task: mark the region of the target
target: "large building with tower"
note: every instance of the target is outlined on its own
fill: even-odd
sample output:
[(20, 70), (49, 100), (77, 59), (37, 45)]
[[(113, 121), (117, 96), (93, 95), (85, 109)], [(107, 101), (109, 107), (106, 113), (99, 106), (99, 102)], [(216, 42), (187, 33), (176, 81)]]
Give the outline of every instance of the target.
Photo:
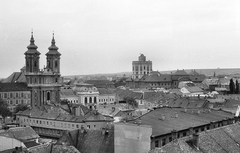
[(31, 107), (41, 106), (49, 102), (55, 102), (55, 103), (60, 101), (59, 96), (60, 89), (61, 85), (60, 72), (60, 58), (61, 54), (58, 52), (58, 48), (55, 44), (54, 33), (52, 40), (51, 45), (48, 49), (50, 50), (46, 53), (46, 64), (47, 66), (40, 70), (39, 66), (40, 52), (36, 49), (38, 48), (35, 44), (34, 42), (33, 33), (32, 33), (29, 46), (27, 46), (28, 50), (25, 53), (25, 60), (26, 70), (25, 75), (27, 84), (31, 91)]
[(152, 70), (152, 61), (148, 60), (150, 61), (146, 61), (146, 56), (143, 55), (145, 54), (140, 54), (139, 59), (138, 57), (138, 61), (133, 61), (132, 64), (132, 73), (133, 71), (132, 79), (138, 79), (145, 75), (145, 74), (149, 74)]

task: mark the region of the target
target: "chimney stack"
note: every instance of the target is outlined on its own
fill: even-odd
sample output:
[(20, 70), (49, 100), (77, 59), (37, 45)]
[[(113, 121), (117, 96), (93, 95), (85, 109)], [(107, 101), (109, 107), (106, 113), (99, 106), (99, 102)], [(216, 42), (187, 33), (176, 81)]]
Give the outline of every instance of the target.
[(193, 135), (192, 143), (197, 149), (198, 147), (199, 139), (199, 135), (195, 133)]
[(82, 124), (80, 131), (82, 133), (84, 133), (85, 130), (83, 125)]
[(178, 118), (178, 114), (179, 113), (175, 112), (175, 118)]
[(162, 114), (162, 120), (165, 120), (165, 114)]

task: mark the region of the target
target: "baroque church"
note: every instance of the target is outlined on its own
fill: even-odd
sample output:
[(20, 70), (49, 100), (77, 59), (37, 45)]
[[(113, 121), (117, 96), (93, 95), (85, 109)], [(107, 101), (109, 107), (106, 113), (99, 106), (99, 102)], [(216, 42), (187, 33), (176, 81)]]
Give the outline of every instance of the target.
[(59, 103), (60, 99), (61, 79), (60, 78), (61, 74), (60, 73), (60, 58), (61, 54), (58, 52), (58, 48), (55, 44), (54, 34), (53, 32), (53, 37), (51, 42), (51, 46), (48, 48), (48, 52), (44, 55), (46, 55), (46, 65), (47, 66), (42, 69), (39, 68), (40, 63), (39, 65), (40, 54), (42, 54), (36, 49), (39, 48), (35, 45), (35, 41), (33, 36), (33, 32), (32, 32), (30, 41), (30, 45), (27, 46), (28, 50), (24, 53), (25, 55), (25, 67), (26, 65), (25, 72), (26, 82), (28, 86), (31, 91), (31, 107), (34, 107), (41, 106), (47, 103), (52, 102)]

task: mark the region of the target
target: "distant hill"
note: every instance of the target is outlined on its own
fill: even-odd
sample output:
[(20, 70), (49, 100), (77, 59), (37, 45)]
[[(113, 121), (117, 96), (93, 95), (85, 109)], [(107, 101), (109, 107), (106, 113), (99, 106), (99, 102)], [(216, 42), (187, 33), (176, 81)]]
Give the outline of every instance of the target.
[[(199, 73), (202, 74), (206, 75), (207, 76), (213, 76), (215, 71), (216, 76), (218, 75), (231, 76), (229, 75), (233, 76), (232, 75), (236, 76), (240, 76), (240, 68), (222, 68), (224, 69), (219, 68), (217, 69), (193, 69), (195, 70)], [(173, 73), (177, 70), (172, 70), (174, 71), (162, 71), (159, 73), (165, 73), (170, 74), (171, 72)], [(192, 69), (187, 69), (185, 70), (188, 74)]]
[[(215, 71), (216, 77), (217, 75), (232, 76), (239, 76), (240, 78), (240, 68), (218, 68), (216, 69), (194, 69), (195, 70), (199, 73), (203, 74), (207, 76), (213, 76), (213, 75)], [(96, 76), (98, 77), (101, 76), (111, 77), (116, 76), (123, 76), (124, 74), (128, 77), (132, 75), (132, 72), (118, 72), (120, 73), (115, 73), (101, 74), (97, 74), (81, 75), (74, 75), (64, 76), (62, 77), (69, 78), (73, 78), (77, 77), (77, 78), (81, 77)], [(167, 74), (171, 74), (171, 72), (173, 73), (177, 70), (174, 70), (170, 71), (159, 71), (160, 73)], [(183, 69), (188, 73), (193, 69), (185, 69)]]

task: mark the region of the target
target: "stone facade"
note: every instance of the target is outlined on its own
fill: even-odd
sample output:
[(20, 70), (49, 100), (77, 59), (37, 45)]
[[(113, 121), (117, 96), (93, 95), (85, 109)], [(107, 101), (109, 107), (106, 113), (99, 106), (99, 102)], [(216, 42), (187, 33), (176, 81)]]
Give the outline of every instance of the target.
[(133, 61), (132, 64), (132, 73), (133, 71), (132, 79), (140, 79), (143, 75), (148, 74), (152, 71), (152, 61), (146, 61), (146, 55), (145, 57), (142, 53), (139, 57), (138, 61)]

